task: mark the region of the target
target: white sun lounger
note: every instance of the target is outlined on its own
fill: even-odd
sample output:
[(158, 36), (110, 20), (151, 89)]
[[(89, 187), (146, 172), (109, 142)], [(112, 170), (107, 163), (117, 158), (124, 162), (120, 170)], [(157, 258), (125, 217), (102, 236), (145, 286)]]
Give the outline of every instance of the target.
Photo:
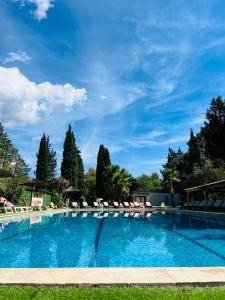
[(88, 203), (87, 202), (83, 202), (82, 204), (83, 208), (88, 208)]
[(115, 208), (119, 208), (119, 206), (118, 202), (113, 202), (113, 204)]
[(72, 202), (72, 208), (78, 208), (78, 203), (76, 202)]
[(108, 202), (103, 202), (104, 208), (109, 208), (109, 206)]
[(150, 202), (148, 200), (145, 204), (145, 207), (148, 208), (152, 208), (152, 206)]
[(98, 202), (93, 202), (94, 208), (99, 208), (99, 206)]
[(123, 202), (125, 208), (130, 208), (130, 206), (128, 202)]

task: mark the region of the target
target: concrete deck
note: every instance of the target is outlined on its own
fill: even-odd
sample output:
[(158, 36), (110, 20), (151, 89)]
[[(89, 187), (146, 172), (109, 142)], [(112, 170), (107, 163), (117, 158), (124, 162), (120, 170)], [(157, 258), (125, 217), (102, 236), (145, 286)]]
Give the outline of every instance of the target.
[(117, 286), (140, 285), (148, 286), (167, 285), (210, 285), (225, 284), (225, 267), (212, 267), (210, 268), (91, 268), (77, 268), (35, 269), (0, 269), (0, 284), (11, 284), (34, 285), (63, 285), (86, 286)]

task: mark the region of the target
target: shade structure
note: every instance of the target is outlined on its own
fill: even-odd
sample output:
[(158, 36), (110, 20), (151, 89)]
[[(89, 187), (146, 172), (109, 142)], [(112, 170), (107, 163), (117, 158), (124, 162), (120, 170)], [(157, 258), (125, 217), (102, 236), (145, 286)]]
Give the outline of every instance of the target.
[(80, 190), (72, 186), (71, 186), (67, 188), (62, 192), (65, 193), (76, 193), (80, 192)]
[(45, 183), (43, 181), (35, 179), (31, 179), (31, 180), (26, 181), (21, 184), (23, 186), (33, 188), (41, 188), (45, 186)]

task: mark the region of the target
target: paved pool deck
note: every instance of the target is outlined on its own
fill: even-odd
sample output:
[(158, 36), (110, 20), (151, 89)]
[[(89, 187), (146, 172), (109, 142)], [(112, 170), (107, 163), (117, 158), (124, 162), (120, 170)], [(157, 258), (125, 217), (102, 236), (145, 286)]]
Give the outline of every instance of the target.
[(213, 267), (209, 268), (91, 268), (75, 268), (35, 269), (0, 269), (0, 284), (15, 285), (54, 285), (89, 286), (154, 286), (189, 285), (214, 285), (225, 284), (225, 267)]

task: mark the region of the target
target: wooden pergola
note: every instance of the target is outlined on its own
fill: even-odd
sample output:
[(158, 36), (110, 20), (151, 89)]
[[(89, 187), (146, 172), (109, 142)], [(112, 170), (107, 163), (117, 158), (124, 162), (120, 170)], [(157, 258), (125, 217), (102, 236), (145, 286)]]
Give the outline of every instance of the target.
[(208, 196), (209, 192), (212, 193), (219, 193), (222, 195), (224, 192), (225, 194), (225, 180), (222, 180), (218, 181), (202, 185), (188, 188), (183, 191), (186, 192), (187, 198), (186, 197), (188, 205), (189, 204), (190, 194), (195, 192), (199, 192), (203, 194), (203, 200), (209, 200)]

